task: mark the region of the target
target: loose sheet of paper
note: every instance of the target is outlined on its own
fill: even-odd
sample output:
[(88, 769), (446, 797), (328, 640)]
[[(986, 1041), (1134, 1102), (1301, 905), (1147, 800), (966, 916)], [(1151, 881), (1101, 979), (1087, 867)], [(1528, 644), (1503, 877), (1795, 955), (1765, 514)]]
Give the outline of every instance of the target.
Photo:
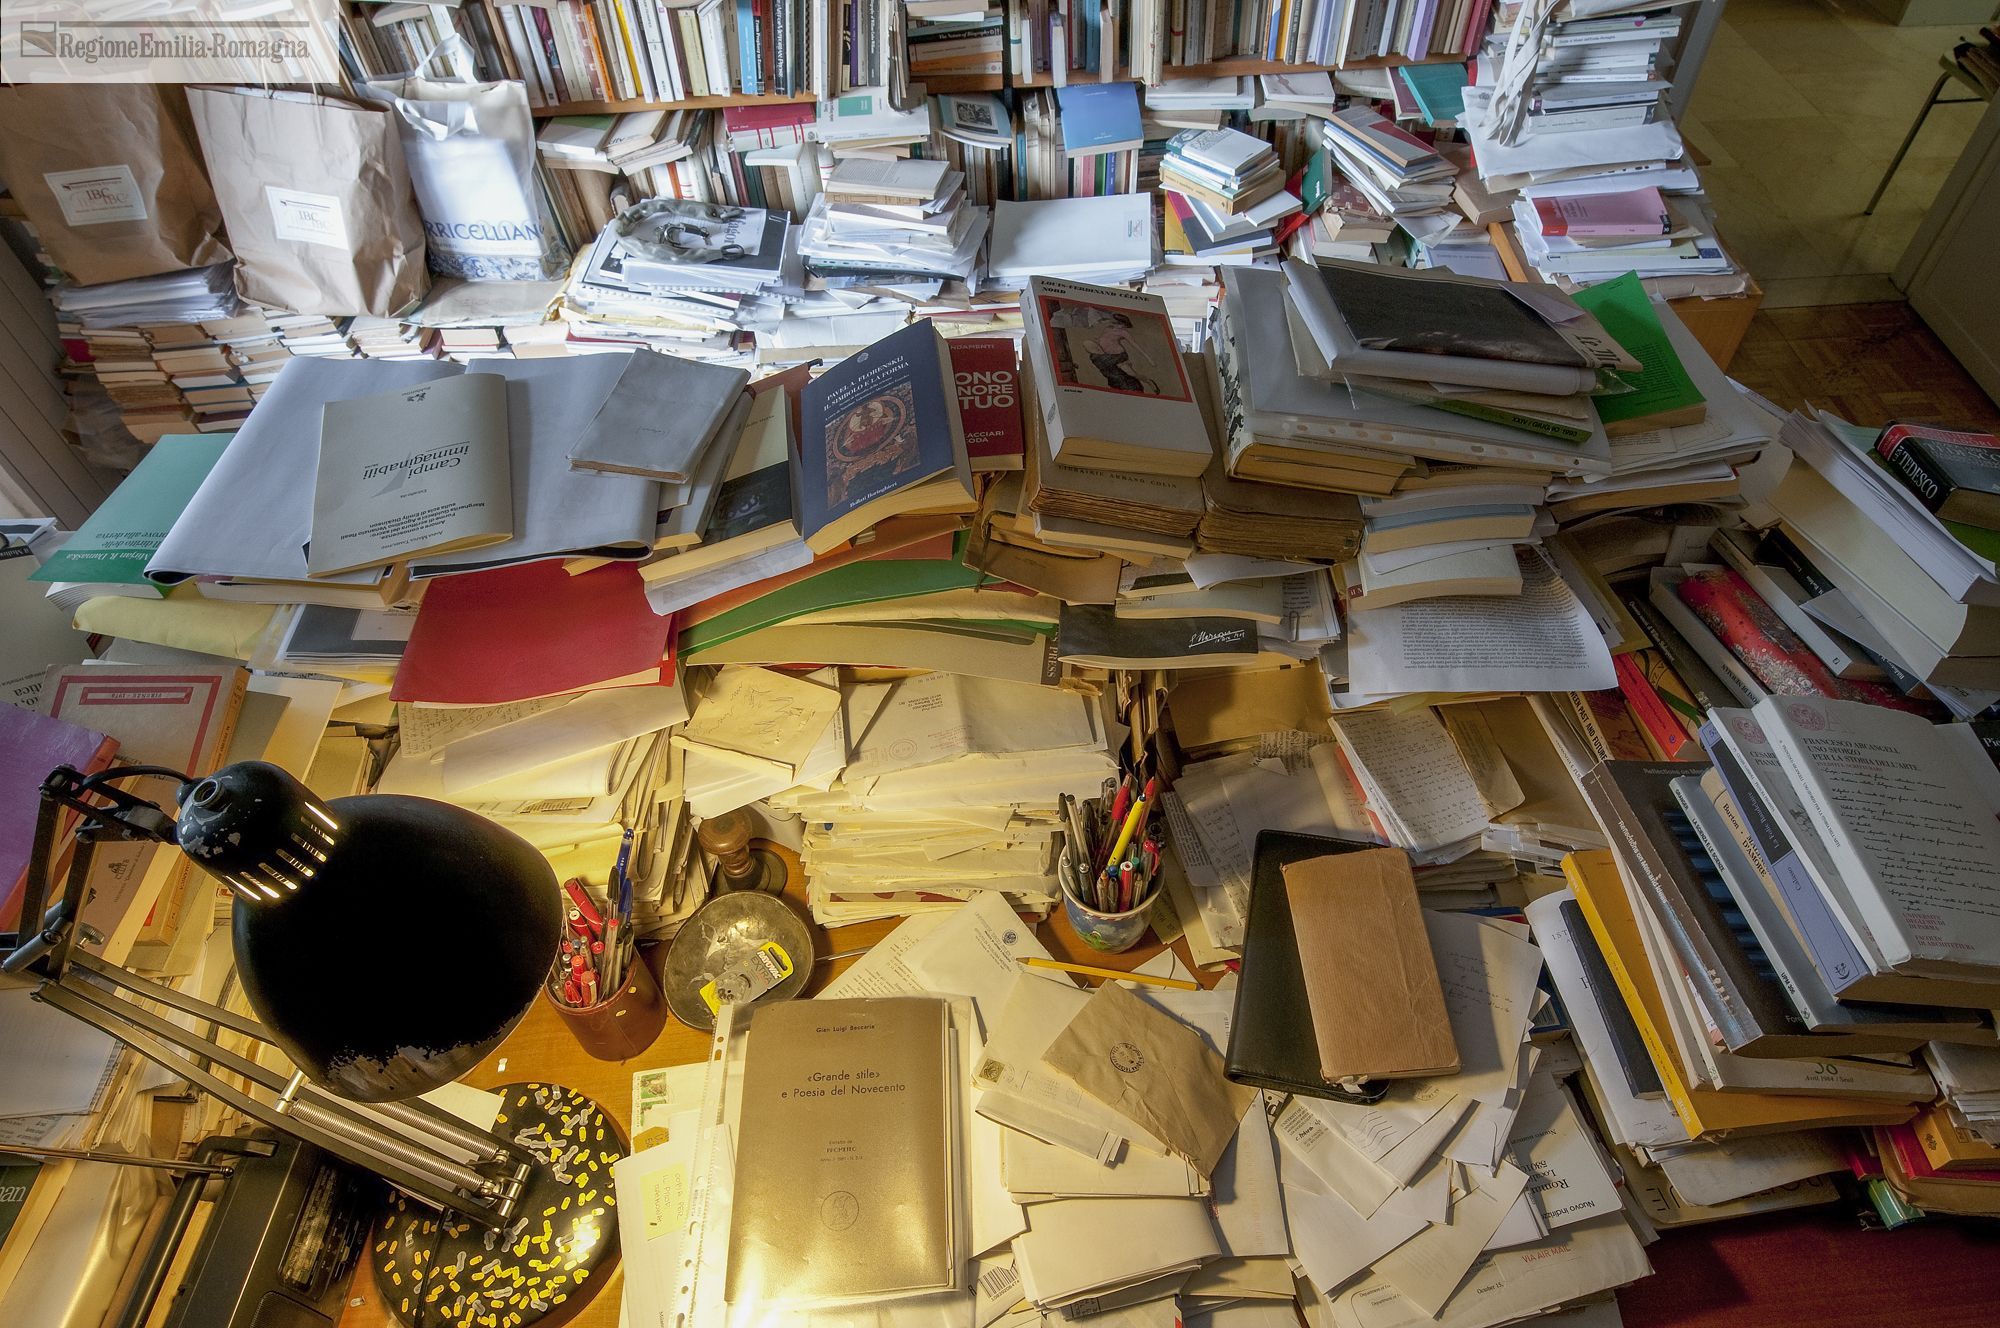
[(741, 667), (721, 669), (711, 690), (696, 703), (692, 717), (674, 739), (676, 744), (755, 768), (770, 768), (794, 778), (840, 707), (840, 690), (767, 669)]
[(1616, 679), (1610, 653), (1582, 601), (1539, 550), (1526, 546), (1516, 549), (1524, 583), (1518, 597), (1452, 596), (1354, 612), (1349, 617), (1347, 654), (1350, 691), (1361, 694), (1387, 696), (1416, 692), (1585, 691), (1615, 687)]

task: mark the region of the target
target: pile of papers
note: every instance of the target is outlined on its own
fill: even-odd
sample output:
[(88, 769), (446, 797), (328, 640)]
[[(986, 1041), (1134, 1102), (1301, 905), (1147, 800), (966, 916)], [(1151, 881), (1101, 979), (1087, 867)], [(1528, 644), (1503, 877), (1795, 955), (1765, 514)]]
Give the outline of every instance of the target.
[(815, 788), (805, 781), (773, 802), (807, 822), (802, 856), (810, 877), (809, 897), (815, 918), (826, 926), (931, 911), (985, 895), (998, 895), (1018, 910), (1041, 913), (1055, 904), (1055, 840), (1061, 796), (1095, 797), (1116, 772), (1100, 710), (1089, 698), (1017, 684), (945, 674), (931, 674), (897, 683), (857, 684), (835, 692), (846, 750)]
[(1334, 164), (1379, 214), (1390, 216), (1420, 240), (1451, 232), (1461, 219), (1447, 214), (1456, 167), (1431, 146), (1364, 104), (1355, 104), (1338, 111), (1322, 122), (1322, 144)]
[[(1511, 33), (1491, 36), (1474, 85), (1465, 89), (1465, 129), (1486, 191), (1519, 191), (1512, 205), (1524, 254), (1547, 279), (1584, 286), (1636, 270), (1662, 296), (1719, 295), (1743, 290), (1745, 277), (1718, 242), (1696, 172), (1661, 97), (1672, 86), (1663, 65), (1663, 47), (1678, 36), (1683, 19), (1672, 9), (1646, 13), (1518, 25)], [(1591, 234), (1591, 219), (1649, 219), (1661, 214), (1662, 227), (1643, 236)]]

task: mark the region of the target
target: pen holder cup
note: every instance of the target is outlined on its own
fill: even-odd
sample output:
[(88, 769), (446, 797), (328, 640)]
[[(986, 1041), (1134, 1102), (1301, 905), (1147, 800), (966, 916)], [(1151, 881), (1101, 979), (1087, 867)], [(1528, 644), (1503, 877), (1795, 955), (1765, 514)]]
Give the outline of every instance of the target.
[(559, 1000), (552, 991), (546, 992), (548, 999), (584, 1050), (594, 1057), (608, 1061), (626, 1061), (646, 1050), (657, 1039), (666, 1022), (667, 1008), (653, 970), (644, 957), (635, 953), (618, 991), (589, 1007), (572, 1007)]
[(1147, 897), (1137, 906), (1121, 912), (1105, 912), (1081, 902), (1074, 893), (1073, 874), (1069, 852), (1066, 846), (1059, 862), (1059, 876), (1065, 913), (1073, 929), (1092, 949), (1108, 953), (1123, 952), (1138, 944), (1148, 930), (1151, 907), (1159, 894), (1157, 883)]

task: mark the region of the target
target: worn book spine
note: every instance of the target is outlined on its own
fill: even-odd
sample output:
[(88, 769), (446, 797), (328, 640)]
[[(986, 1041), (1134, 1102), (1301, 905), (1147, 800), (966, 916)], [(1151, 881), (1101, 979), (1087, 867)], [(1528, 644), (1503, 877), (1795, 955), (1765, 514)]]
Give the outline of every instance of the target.
[[(1583, 780), (1583, 790), (1647, 906), (1652, 910), (1730, 1051), (1751, 1055), (1759, 1038), (1769, 1034), (1805, 1034), (1806, 1027), (1768, 975), (1758, 973), (1693, 858), (1700, 851), (1703, 865), (1713, 872), (1696, 834), (1672, 796), (1669, 780), (1687, 773), (1683, 765), (1616, 762), (1601, 766)], [(1716, 889), (1726, 896), (1726, 887), (1717, 878)]]
[(1593, 692), (1574, 692), (1564, 694), (1575, 727), (1598, 761), (1649, 759), (1650, 751), (1636, 721), (1618, 690), (1608, 690)]

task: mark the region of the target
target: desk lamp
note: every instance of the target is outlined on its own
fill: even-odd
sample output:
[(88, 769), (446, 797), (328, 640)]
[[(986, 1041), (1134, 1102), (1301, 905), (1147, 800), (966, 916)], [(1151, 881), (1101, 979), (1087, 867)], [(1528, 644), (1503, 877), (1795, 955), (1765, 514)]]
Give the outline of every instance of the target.
[[(382, 1176), (428, 1209), (391, 1225), (411, 1238), (442, 1209), (444, 1235), (503, 1263), (530, 1215), (557, 1204), (569, 1221), (557, 1234), (571, 1294), (609, 1251), (609, 1210), (561, 1198), (610, 1189), (608, 1166), (618, 1155), (615, 1134), (589, 1099), (550, 1085), (516, 1086), (502, 1110), (508, 1136), (472, 1127), (416, 1096), (455, 1079), (500, 1043), (534, 1000), (557, 953), (563, 915), (553, 870), (527, 841), (464, 809), (427, 799), (383, 794), (323, 801), (283, 769), (252, 760), (198, 779), (156, 766), (126, 766), (87, 776), (61, 766), (43, 782), (22, 918), (42, 921), (20, 935), (0, 969), (40, 977), (37, 998), (108, 1034), (246, 1116)], [(238, 974), (257, 1019), (249, 1019), (103, 961), (77, 945), (94, 844), (112, 838), (172, 843), (233, 891), (232, 940)], [(472, 1323), (518, 1289), (510, 1309), (528, 1324), (568, 1298), (515, 1268), (498, 1270), (476, 1297), (404, 1315), (406, 1322)], [(42, 915), (62, 809), (77, 814), (76, 847), (62, 896)], [(276, 1046), (298, 1067), (290, 1076), (217, 1044), (215, 1025)], [(181, 780), (179, 818), (115, 786), (117, 780), (148, 775)], [(216, 1070), (248, 1080), (246, 1092)]]

